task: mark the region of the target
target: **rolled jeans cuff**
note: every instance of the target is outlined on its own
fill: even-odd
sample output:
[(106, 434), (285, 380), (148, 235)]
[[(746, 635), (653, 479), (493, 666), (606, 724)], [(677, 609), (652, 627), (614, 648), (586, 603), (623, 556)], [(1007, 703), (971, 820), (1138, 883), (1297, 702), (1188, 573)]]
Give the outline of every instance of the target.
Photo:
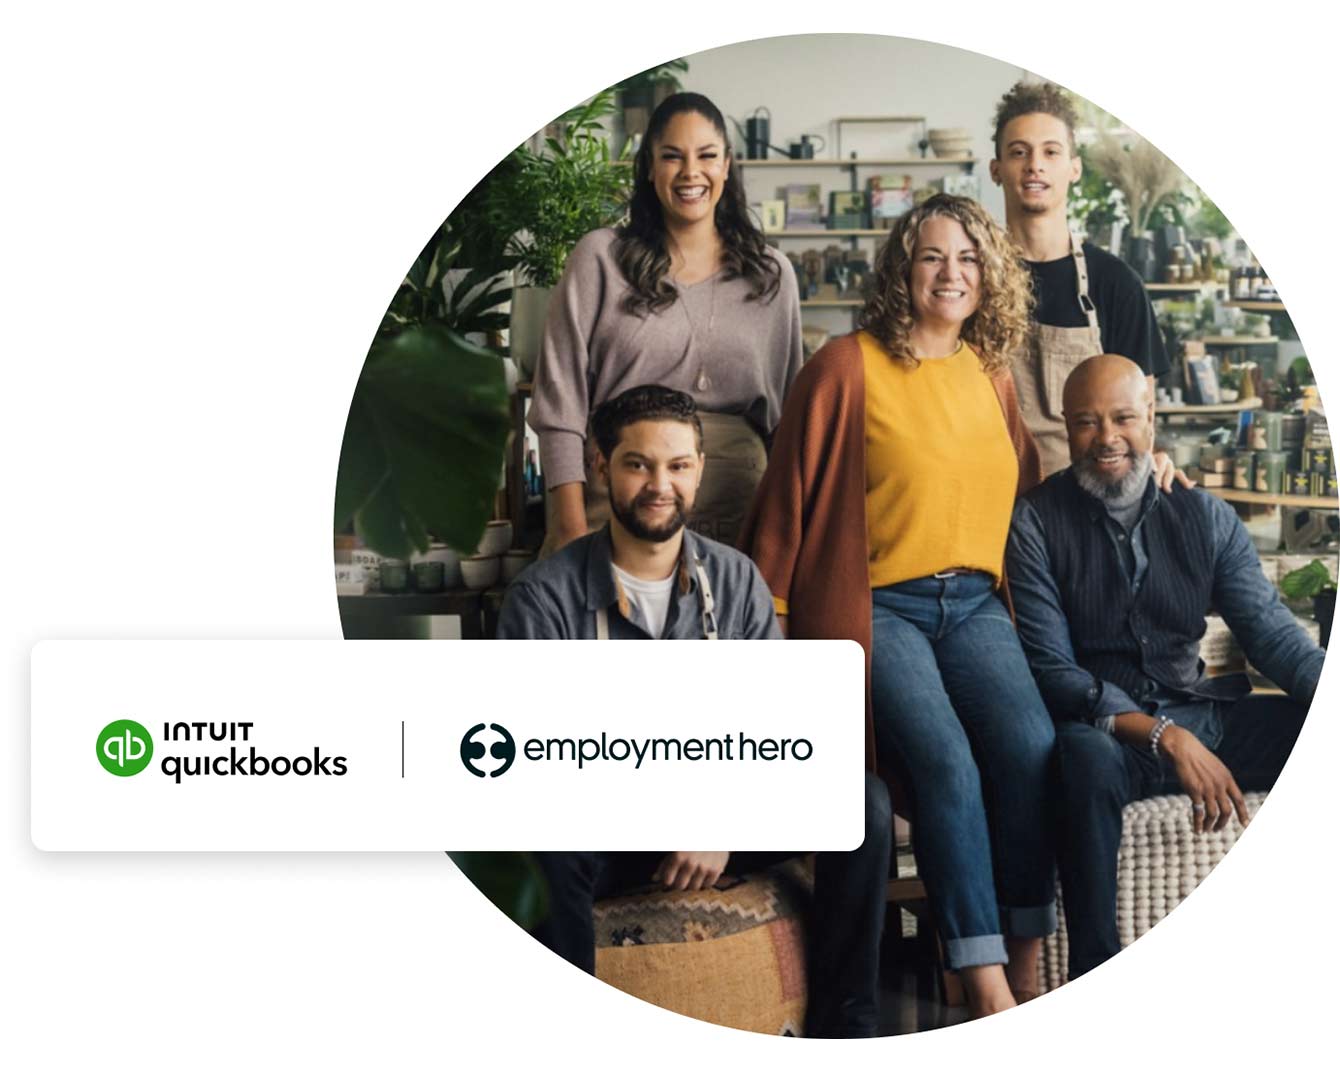
[(989, 935), (945, 940), (945, 955), (948, 968), (955, 971), (968, 968), (996, 964), (1005, 964), (1008, 960), (1002, 934)]
[(1011, 937), (1022, 938), (1041, 938), (1049, 936), (1056, 932), (1058, 925), (1056, 905), (1054, 901), (1045, 905), (1033, 907), (1016, 907), (998, 906), (1003, 932)]

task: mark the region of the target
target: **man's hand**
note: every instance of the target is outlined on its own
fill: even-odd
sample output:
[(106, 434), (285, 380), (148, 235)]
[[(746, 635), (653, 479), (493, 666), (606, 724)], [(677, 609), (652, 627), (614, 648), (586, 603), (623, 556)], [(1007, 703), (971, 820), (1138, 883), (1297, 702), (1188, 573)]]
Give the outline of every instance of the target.
[(1182, 787), (1192, 799), (1195, 830), (1198, 834), (1210, 830), (1219, 831), (1226, 827), (1234, 809), (1244, 827), (1250, 821), (1244, 797), (1225, 765), (1190, 732), (1175, 725), (1168, 725), (1160, 739), (1158, 747), (1170, 757)]
[(661, 861), (652, 877), (654, 881), (659, 882), (668, 890), (694, 891), (712, 888), (720, 877), (729, 859), (729, 852), (673, 852), (666, 855)]
[(1171, 493), (1174, 479), (1188, 490), (1196, 486), (1196, 482), (1191, 480), (1184, 471), (1177, 469), (1169, 454), (1162, 452), (1154, 452), (1153, 457), (1153, 475), (1156, 483), (1162, 492)]

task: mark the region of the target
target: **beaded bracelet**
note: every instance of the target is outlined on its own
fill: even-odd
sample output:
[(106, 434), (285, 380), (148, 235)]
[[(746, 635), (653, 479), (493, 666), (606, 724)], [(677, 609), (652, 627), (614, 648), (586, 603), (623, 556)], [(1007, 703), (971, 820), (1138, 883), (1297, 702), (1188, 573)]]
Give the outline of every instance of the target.
[(1166, 716), (1160, 716), (1157, 723), (1151, 731), (1149, 737), (1149, 742), (1151, 753), (1156, 759), (1159, 755), (1159, 743), (1163, 734), (1169, 726), (1173, 724), (1173, 720)]

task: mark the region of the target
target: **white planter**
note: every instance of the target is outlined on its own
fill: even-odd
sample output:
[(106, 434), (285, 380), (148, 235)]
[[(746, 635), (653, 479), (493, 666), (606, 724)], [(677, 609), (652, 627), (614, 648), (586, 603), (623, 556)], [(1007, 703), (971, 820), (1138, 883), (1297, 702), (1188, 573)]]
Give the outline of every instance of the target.
[(535, 287), (516, 287), (512, 294), (509, 335), (510, 355), (525, 380), (532, 380), (541, 346), (551, 289)]

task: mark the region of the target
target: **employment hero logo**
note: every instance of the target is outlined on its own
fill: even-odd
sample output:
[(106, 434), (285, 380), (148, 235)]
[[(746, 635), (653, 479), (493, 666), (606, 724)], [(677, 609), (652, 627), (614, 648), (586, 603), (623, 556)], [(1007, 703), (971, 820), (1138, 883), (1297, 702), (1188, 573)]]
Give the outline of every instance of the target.
[(507, 772), (519, 757), (532, 762), (571, 763), (578, 772), (603, 764), (630, 764), (638, 771), (651, 764), (712, 761), (725, 762), (806, 762), (815, 754), (813, 744), (806, 738), (754, 738), (742, 732), (731, 736), (704, 738), (648, 737), (627, 737), (601, 732), (598, 737), (527, 738), (520, 746), (506, 728), (497, 723), (477, 723), (462, 736), (459, 748), (461, 762), (475, 778), (496, 778)]

